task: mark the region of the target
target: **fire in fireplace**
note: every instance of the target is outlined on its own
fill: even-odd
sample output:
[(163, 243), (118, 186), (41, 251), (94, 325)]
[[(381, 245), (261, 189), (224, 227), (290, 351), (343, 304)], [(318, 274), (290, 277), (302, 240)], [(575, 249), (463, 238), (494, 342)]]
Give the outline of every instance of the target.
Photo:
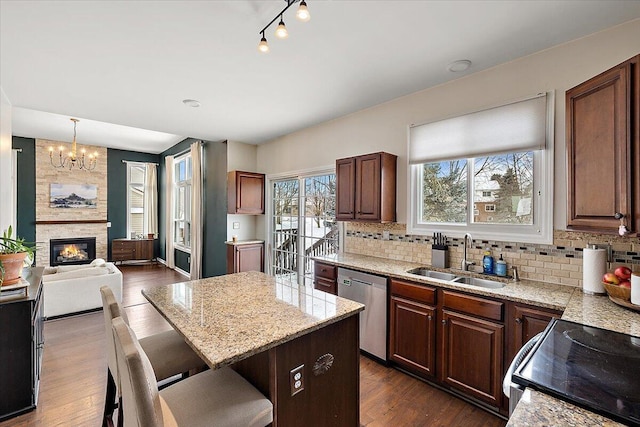
[(85, 238), (76, 238), (54, 239), (50, 239), (50, 266), (64, 265), (87, 264), (95, 259), (96, 243), (95, 237), (87, 237)]

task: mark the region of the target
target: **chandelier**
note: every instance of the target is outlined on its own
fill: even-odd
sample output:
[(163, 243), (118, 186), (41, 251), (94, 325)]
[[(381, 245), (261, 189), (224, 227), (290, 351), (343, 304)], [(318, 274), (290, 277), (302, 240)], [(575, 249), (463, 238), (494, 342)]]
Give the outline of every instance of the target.
[(258, 46), (258, 50), (263, 53), (267, 53), (270, 49), (265, 36), (265, 32), (279, 17), (280, 20), (275, 32), (276, 38), (284, 39), (288, 37), (288, 31), (283, 20), (283, 13), (287, 10), (295, 3), (299, 2), (300, 4), (296, 13), (296, 18), (302, 22), (308, 22), (310, 19), (310, 15), (305, 0), (286, 0), (287, 6), (270, 21), (259, 33), (262, 36)]
[(71, 170), (75, 167), (81, 170), (86, 170), (91, 171), (95, 169), (97, 161), (97, 152), (86, 155), (86, 150), (82, 147), (79, 157), (77, 152), (76, 131), (77, 123), (79, 119), (72, 118), (70, 119), (73, 123), (73, 138), (71, 151), (67, 153), (64, 153), (64, 147), (60, 146), (58, 149), (58, 156), (56, 156), (56, 161), (54, 161), (54, 148), (49, 146), (49, 153), (51, 164), (56, 168), (67, 168)]

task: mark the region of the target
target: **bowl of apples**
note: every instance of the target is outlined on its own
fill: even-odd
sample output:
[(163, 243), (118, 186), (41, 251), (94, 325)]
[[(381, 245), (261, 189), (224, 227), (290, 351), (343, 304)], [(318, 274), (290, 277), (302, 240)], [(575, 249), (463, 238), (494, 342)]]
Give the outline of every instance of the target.
[(620, 266), (612, 272), (605, 273), (602, 279), (603, 284), (607, 293), (612, 300), (613, 298), (625, 301), (630, 301), (631, 293), (631, 286), (630, 282), (631, 276), (631, 271), (628, 267)]

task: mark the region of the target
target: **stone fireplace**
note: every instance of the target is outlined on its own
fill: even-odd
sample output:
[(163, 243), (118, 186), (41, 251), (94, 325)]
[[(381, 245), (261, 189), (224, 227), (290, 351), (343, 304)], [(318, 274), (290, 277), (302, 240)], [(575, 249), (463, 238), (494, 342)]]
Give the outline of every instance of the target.
[(50, 239), (50, 266), (65, 265), (74, 265), (91, 263), (96, 257), (96, 237), (84, 237), (80, 238)]

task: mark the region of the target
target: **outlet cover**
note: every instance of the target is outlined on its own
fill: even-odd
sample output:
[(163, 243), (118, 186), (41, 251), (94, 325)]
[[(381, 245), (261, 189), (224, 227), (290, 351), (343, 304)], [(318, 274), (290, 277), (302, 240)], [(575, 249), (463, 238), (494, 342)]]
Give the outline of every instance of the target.
[(238, 222), (233, 222), (233, 229), (239, 229), (240, 227), (240, 223)]
[(290, 381), (291, 397), (298, 393), (304, 390), (304, 364), (290, 371)]
[(385, 231), (382, 232), (382, 239), (385, 240), (389, 240), (390, 238), (390, 232), (385, 230)]

